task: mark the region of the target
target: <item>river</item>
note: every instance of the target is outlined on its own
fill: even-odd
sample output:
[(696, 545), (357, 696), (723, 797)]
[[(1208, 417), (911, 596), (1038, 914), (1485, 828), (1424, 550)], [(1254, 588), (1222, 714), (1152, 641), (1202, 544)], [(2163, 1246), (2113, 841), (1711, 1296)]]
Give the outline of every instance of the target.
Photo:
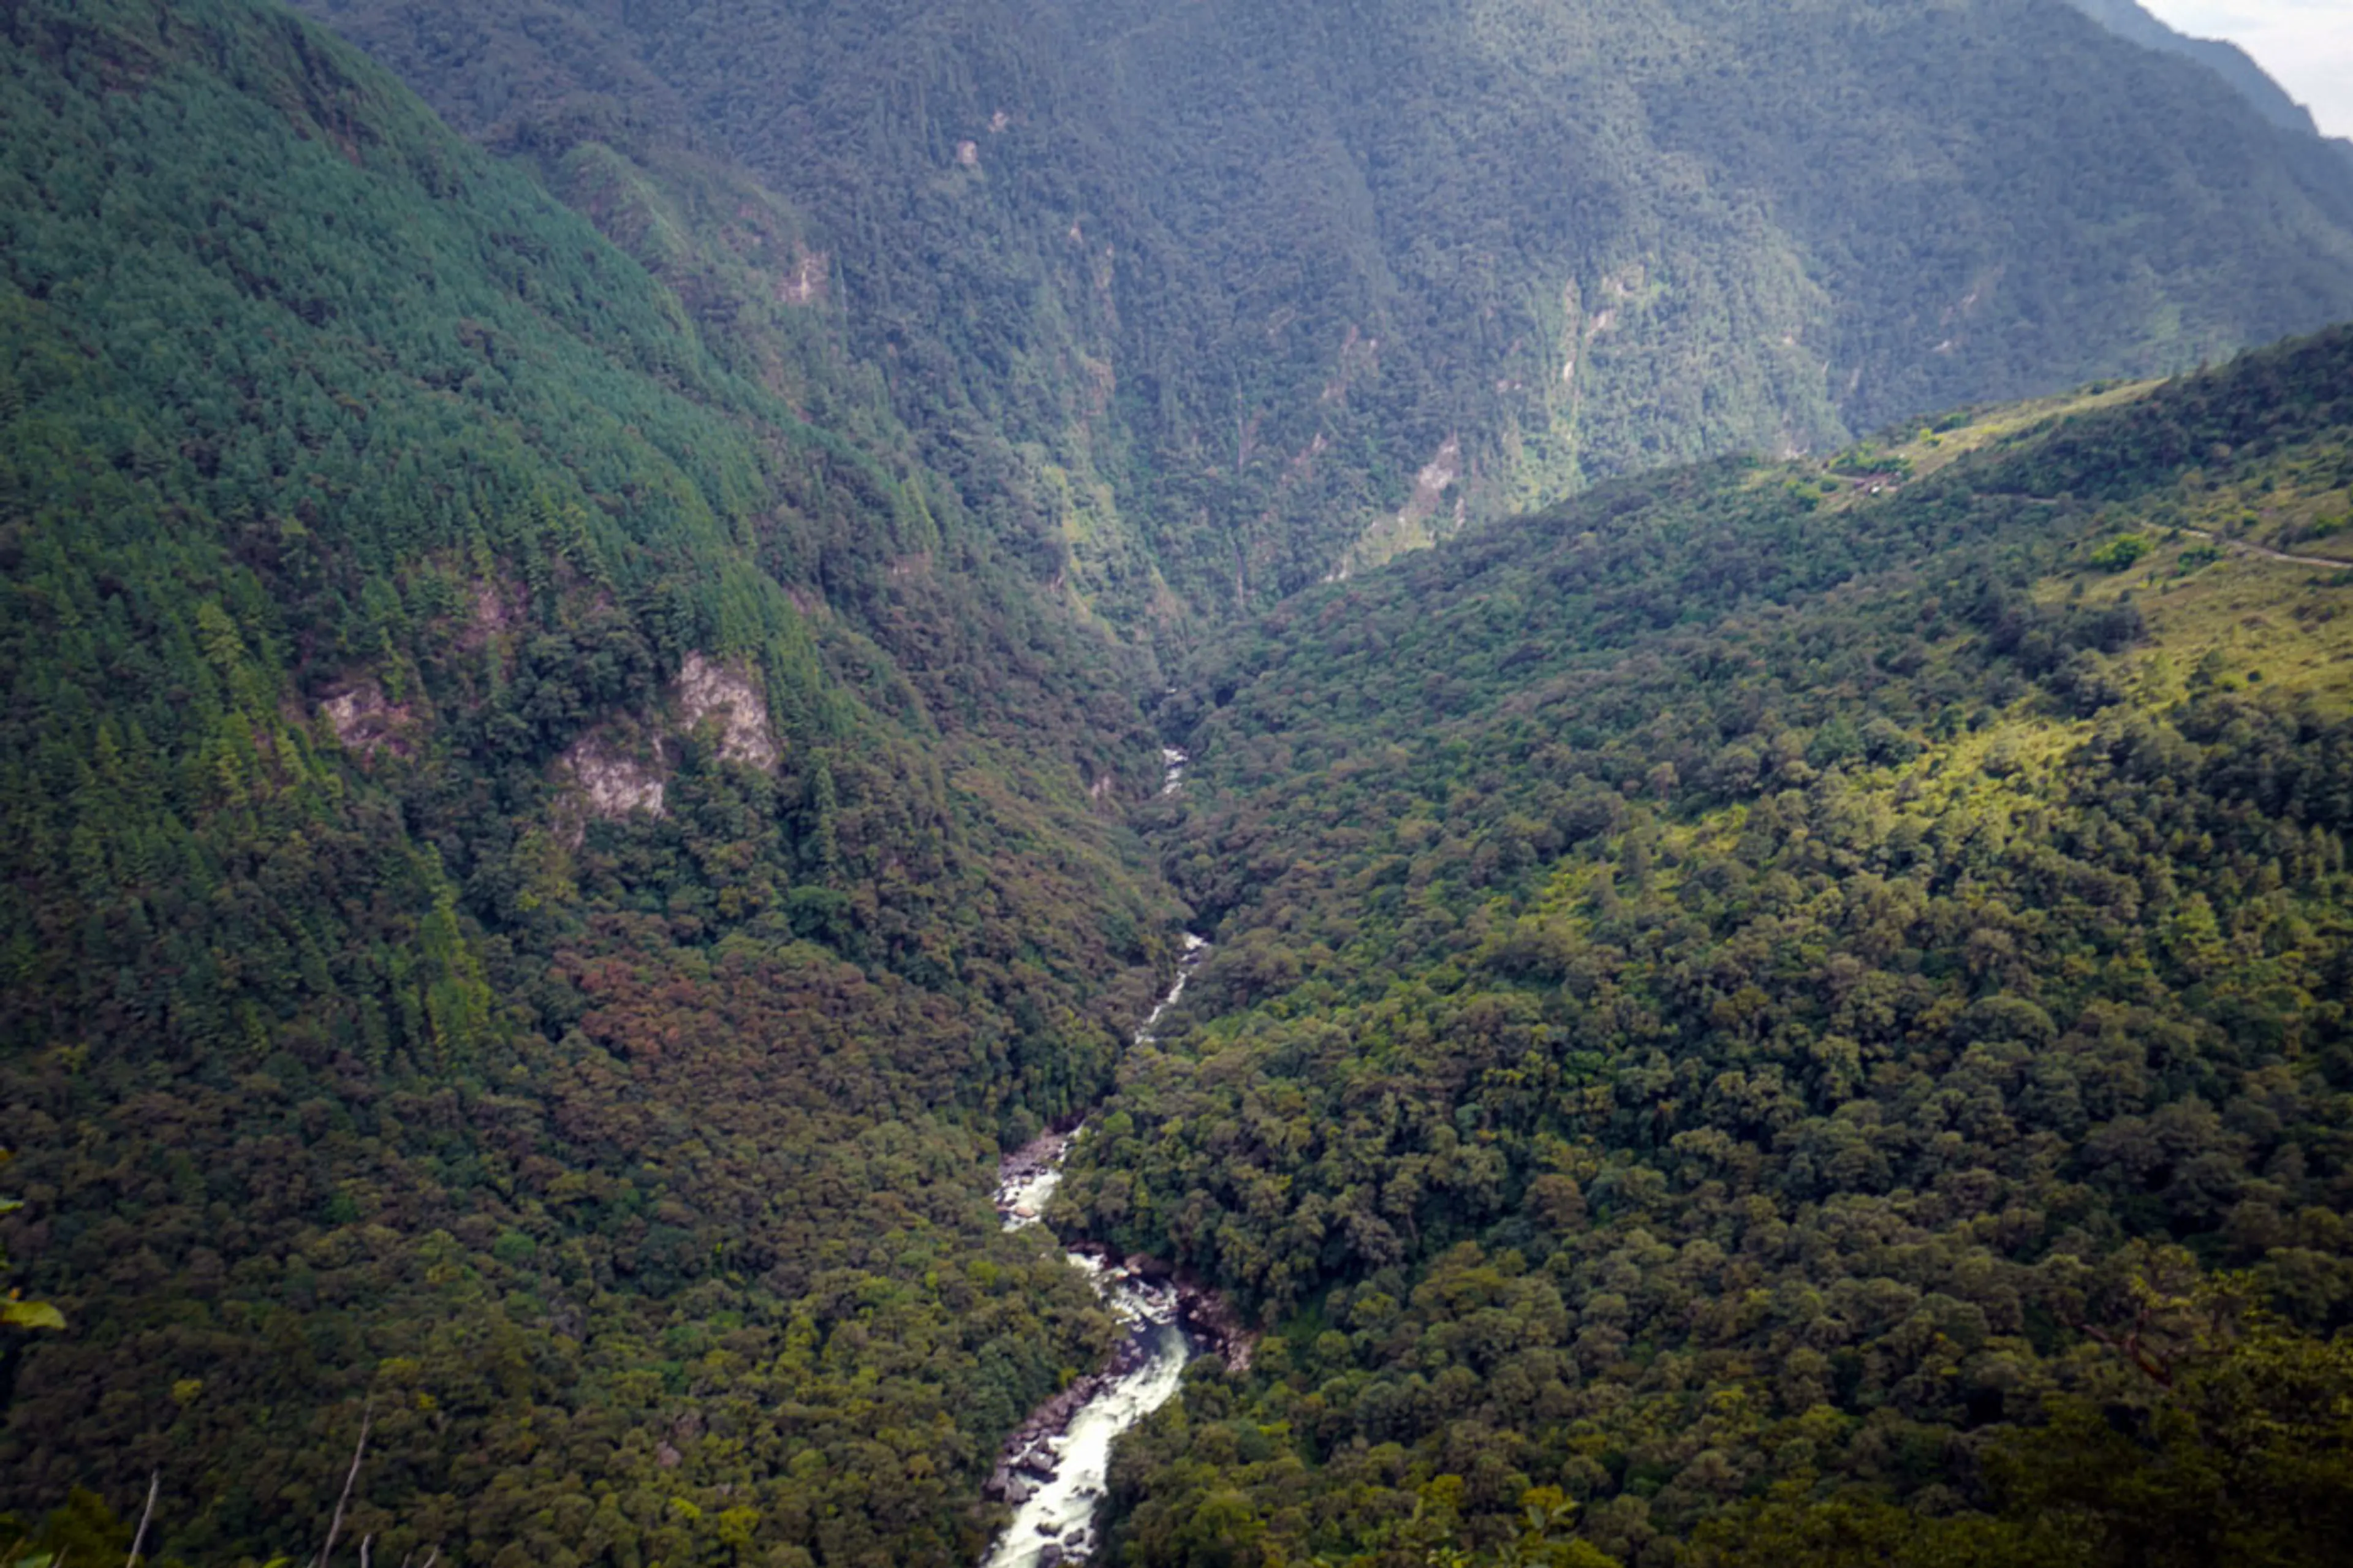
[[(1112, 1450), (1116, 1439), (1173, 1398), (1198, 1343), (1183, 1323), (1178, 1288), (1082, 1253), (1071, 1252), (1068, 1261), (1089, 1278), (1129, 1330), (1109, 1366), (1073, 1387), (1077, 1408), (1066, 1411), (1069, 1396), (1046, 1407), (1008, 1445), (995, 1484), (1018, 1510), (984, 1561), (984, 1568), (1049, 1568), (1084, 1562), (1099, 1545), (1094, 1518), (1105, 1493)], [(1005, 1160), (996, 1204), (1008, 1231), (1037, 1226), (1061, 1174), (1068, 1150), (1084, 1131), (1083, 1124), (1068, 1135), (1049, 1135)], [(1137, 1043), (1151, 1041), (1159, 1020), (1176, 1003), (1208, 944), (1190, 935), (1175, 982), (1138, 1031)]]

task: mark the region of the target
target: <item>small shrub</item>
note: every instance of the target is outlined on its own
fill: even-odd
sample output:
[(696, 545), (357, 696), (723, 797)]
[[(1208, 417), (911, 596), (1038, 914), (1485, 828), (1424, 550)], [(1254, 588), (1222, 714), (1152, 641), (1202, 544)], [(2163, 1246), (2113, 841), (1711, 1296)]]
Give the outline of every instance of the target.
[(2120, 572), (2128, 568), (2147, 555), (2151, 548), (2149, 542), (2140, 534), (2125, 534), (2105, 544), (2093, 554), (2091, 561), (2094, 566), (2110, 572)]

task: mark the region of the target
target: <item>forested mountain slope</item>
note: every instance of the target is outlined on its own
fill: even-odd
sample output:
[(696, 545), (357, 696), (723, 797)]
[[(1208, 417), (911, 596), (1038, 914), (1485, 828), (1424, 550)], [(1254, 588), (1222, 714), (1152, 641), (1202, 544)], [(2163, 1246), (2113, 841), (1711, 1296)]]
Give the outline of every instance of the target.
[(2324, 142), (2272, 125), (2210, 69), (2116, 38), (2061, 0), (1828, 0), (1771, 7), (1725, 0), (719, 0), (628, 8), (564, 0), (306, 0), (310, 9), (375, 51), (454, 121), (500, 144), (691, 145), (746, 170), (803, 214), (854, 346), (888, 375), (894, 405), (975, 509), (1041, 556), (1068, 589), (1122, 625), (1255, 604), (1486, 517), (1553, 500), (1592, 479), (1729, 450), (1825, 451), (1892, 418), (2113, 374), (2165, 372), (2353, 313), (2353, 169)]
[(1630, 1563), (2319, 1563), (2347, 1539), (2353, 1310), (2353, 330), (2342, 329), (2195, 377), (1923, 430), (1820, 466), (1728, 462), (1624, 483), (1288, 604), (1188, 677), (1180, 708), (1194, 765), (1166, 813), (1170, 869), (1218, 947), (1076, 1156), (1062, 1200), (1099, 1237), (1199, 1271), (1261, 1311), (1274, 1331), (1246, 1379), (1199, 1374), (1122, 1463), (1123, 1563), (1398, 1563), (1527, 1549), (1533, 1505), (1560, 1562), (1577, 1541)]
[(467, 144), (357, 50), (251, 0), (31, 0), (0, 10), (0, 1142), (15, 1148), (7, 1253), (69, 1328), (1, 1346), (0, 1509), (48, 1507), (80, 1482), (126, 1513), (160, 1472), (153, 1551), (210, 1563), (316, 1551), (364, 1418), (373, 1430), (346, 1542), (460, 1563), (730, 1560), (741, 1536), (773, 1562), (964, 1563), (986, 1537), (974, 1500), (1001, 1434), (1100, 1353), (1108, 1321), (1060, 1262), (1000, 1234), (987, 1197), (998, 1146), (1089, 1100), (1171, 959), (1172, 914), (1116, 816), (1158, 779), (1118, 649), (1059, 609), (950, 485), (901, 455), (888, 407), (787, 321), (711, 349), (685, 303), (518, 169)]
[[(2145, 1456), (2241, 1468), (2131, 1511), (2167, 1547), (2236, 1562), (2338, 1538), (2346, 1265), (2347, 711), (2348, 335), (2050, 411), (1997, 411), (1820, 464), (1660, 466), (1730, 448), (1830, 449), (1892, 411), (2193, 360), (2353, 308), (2353, 181), (2191, 65), (2123, 46), (2053, 0), (1145, 5), (1141, 0), (324, 7), (489, 146), (469, 143), (356, 49), (262, 0), (13, 0), (0, 25), (0, 1115), (8, 1287), (57, 1304), (67, 1327), (0, 1337), (0, 1510), (38, 1511), (86, 1484), (43, 1548), (103, 1558), (156, 1475), (154, 1558), (206, 1563), (314, 1554), (365, 1429), (343, 1551), (457, 1564), (968, 1563), (1003, 1514), (978, 1500), (997, 1440), (1103, 1353), (1113, 1326), (1039, 1237), (1004, 1235), (987, 1199), (999, 1150), (1097, 1101), (1193, 910), (1220, 939), (1179, 1027), (1133, 1058), (1070, 1177), (1071, 1215), (1211, 1279), (1276, 1329), (1247, 1379), (1200, 1372), (1122, 1470), (1123, 1552), (1137, 1562), (1792, 1558), (2106, 1549)], [(1295, 601), (1199, 660), (1153, 730), (1136, 699), (1213, 619), (1536, 498), (1639, 468), (1575, 502)], [(2140, 1310), (2136, 1347), (2186, 1391), (2158, 1402), (2098, 1349)], [(1154, 804), (1159, 742), (1200, 751), (1187, 792)]]

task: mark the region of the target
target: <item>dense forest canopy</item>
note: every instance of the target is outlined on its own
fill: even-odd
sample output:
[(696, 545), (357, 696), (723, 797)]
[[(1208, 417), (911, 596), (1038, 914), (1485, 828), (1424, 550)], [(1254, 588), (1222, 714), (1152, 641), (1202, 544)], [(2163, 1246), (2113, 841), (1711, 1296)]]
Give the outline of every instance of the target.
[[(2057, 0), (1560, 0), (584, 4), (314, 0), (366, 53), (269, 0), (16, 0), (0, 9), (0, 1562), (133, 1556), (199, 1564), (355, 1554), (470, 1568), (968, 1564), (1008, 1515), (983, 1493), (1006, 1436), (1103, 1363), (1119, 1326), (1040, 1232), (1007, 1232), (988, 1201), (1003, 1152), (1085, 1116), (1052, 1224), (1174, 1268), (1262, 1339), (1198, 1364), (1115, 1468), (1105, 1555), (1133, 1564), (2313, 1563), (2353, 1532), (2353, 328), (2155, 380), (2353, 310), (2353, 163), (2186, 58), (2138, 49)], [(1179, 1007), (1130, 1044), (1192, 932), (1215, 938)]]
[(454, 121), (500, 145), (612, 147), (659, 167), (678, 142), (735, 163), (802, 212), (849, 334), (968, 502), (1042, 554), (1068, 589), (1123, 624), (1250, 606), (1608, 476), (1729, 451), (1828, 451), (1883, 423), (1970, 401), (2043, 394), (2102, 375), (2160, 374), (2353, 314), (2353, 163), (2312, 133), (2277, 127), (2206, 66), (2119, 38), (2060, 0), (1841, 0), (1769, 7), (1735, 0), (723, 0), (625, 8), (565, 0), (302, 0), (306, 9), (365, 45)]
[[(1099, 1353), (1104, 1317), (1060, 1264), (1000, 1236), (985, 1196), (997, 1147), (1090, 1100), (1172, 949), (1171, 913), (1108, 803), (1157, 779), (1117, 650), (1050, 602), (934, 473), (889, 458), (890, 421), (818, 352), (732, 369), (667, 289), (513, 167), (463, 143), (355, 51), (248, 0), (11, 6), (0, 114), (0, 559), (4, 559), (0, 1066), (17, 1261), (71, 1328), (6, 1353), (0, 1506), (47, 1507), (77, 1482), (120, 1500), (162, 1472), (156, 1546), (195, 1561), (310, 1549), (367, 1407), (376, 1465), (352, 1521), (384, 1553), (680, 1561), (744, 1532), (830, 1561), (962, 1563), (984, 1538), (971, 1502), (998, 1435)], [(854, 439), (799, 418), (771, 380), (807, 408), (831, 398)]]

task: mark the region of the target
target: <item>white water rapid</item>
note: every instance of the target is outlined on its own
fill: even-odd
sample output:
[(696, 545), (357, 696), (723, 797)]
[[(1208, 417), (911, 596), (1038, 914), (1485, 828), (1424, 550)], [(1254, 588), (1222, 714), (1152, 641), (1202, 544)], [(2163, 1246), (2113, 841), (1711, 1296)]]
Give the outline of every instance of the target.
[[(1082, 1404), (1056, 1429), (1029, 1434), (1006, 1458), (1006, 1497), (1017, 1504), (1017, 1512), (985, 1560), (984, 1568), (1050, 1568), (1085, 1562), (1098, 1544), (1093, 1519), (1106, 1489), (1112, 1447), (1118, 1437), (1165, 1405), (1175, 1394), (1195, 1346), (1179, 1321), (1179, 1296), (1174, 1285), (1145, 1279), (1075, 1251), (1067, 1255), (1072, 1267), (1085, 1273), (1130, 1330), (1110, 1367), (1095, 1376)], [(996, 1203), (1008, 1230), (1035, 1226), (1059, 1182), (1069, 1147), (1085, 1131), (1082, 1126), (1067, 1136), (1044, 1138), (1007, 1160)], [(1176, 1003), (1208, 944), (1189, 934), (1176, 981), (1136, 1034), (1137, 1043), (1148, 1042), (1160, 1018)]]

